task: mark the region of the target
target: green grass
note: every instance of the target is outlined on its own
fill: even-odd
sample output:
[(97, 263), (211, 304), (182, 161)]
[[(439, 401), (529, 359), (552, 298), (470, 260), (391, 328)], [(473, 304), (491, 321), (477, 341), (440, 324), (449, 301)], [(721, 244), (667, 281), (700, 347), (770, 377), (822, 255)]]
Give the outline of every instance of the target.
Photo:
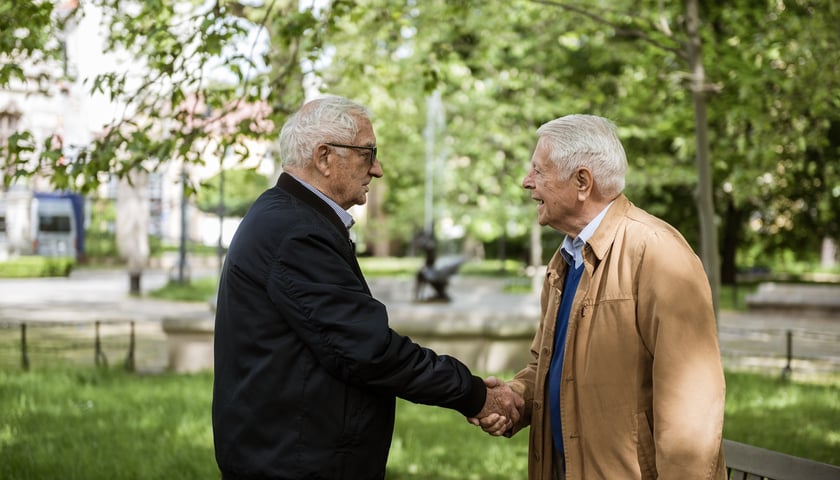
[[(129, 374), (117, 369), (77, 368), (0, 371), (0, 478), (15, 480), (50, 478), (94, 480), (120, 478), (145, 479), (173, 478), (202, 480), (220, 478), (214, 460), (210, 416), (212, 374), (187, 375), (168, 374), (149, 376)], [(840, 382), (835, 380), (824, 384), (786, 382), (756, 374), (727, 372), (726, 438), (833, 464), (840, 464)], [(527, 467), (527, 431), (511, 439), (488, 437), (453, 411), (398, 401), (396, 429), (388, 464), (388, 479), (436, 480), (525, 478)]]
[(744, 283), (736, 285), (721, 285), (719, 293), (719, 304), (721, 310), (740, 311), (747, 311), (746, 301), (746, 297), (751, 294), (755, 293), (758, 287), (758, 282)]
[(202, 479), (217, 478), (218, 474), (212, 460), (212, 436), (209, 420), (210, 376), (136, 376), (108, 370), (79, 369), (63, 371), (0, 372), (0, 458), (0, 479), (32, 479), (51, 478), (72, 479), (161, 478)]
[(835, 375), (822, 383), (794, 382), (752, 373), (729, 373), (727, 375), (727, 398), (724, 437), (733, 440), (828, 463), (840, 465), (840, 376)]
[(150, 297), (164, 300), (206, 302), (212, 299), (216, 296), (216, 291), (218, 279), (214, 274), (214, 276), (202, 277), (194, 279), (187, 283), (182, 284), (174, 281), (169, 281), (165, 286), (153, 291), (149, 292)]
[(361, 268), (365, 275), (370, 278), (377, 277), (413, 277), (423, 264), (423, 260), (418, 257), (362, 257), (358, 259)]
[[(385, 277), (389, 276), (402, 277), (413, 277), (423, 265), (424, 261), (421, 257), (361, 257), (359, 261), (360, 266), (366, 277)], [(472, 276), (497, 277), (521, 277), (524, 269), (524, 263), (512, 260), (503, 261), (498, 260), (483, 260), (481, 261), (465, 261), (458, 270), (459, 275)]]

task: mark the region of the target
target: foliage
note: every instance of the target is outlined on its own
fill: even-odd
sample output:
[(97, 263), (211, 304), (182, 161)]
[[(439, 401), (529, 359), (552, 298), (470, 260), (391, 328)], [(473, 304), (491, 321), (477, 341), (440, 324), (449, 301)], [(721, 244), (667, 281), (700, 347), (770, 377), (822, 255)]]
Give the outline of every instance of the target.
[[(84, 79), (91, 95), (104, 95), (123, 110), (91, 142), (73, 155), (69, 162), (63, 155), (59, 144), (34, 145), (31, 133), (20, 132), (26, 141), (9, 141), (4, 183), (36, 174), (47, 176), (55, 189), (75, 189), (85, 192), (93, 191), (108, 178), (101, 173), (110, 173), (122, 177), (134, 169), (155, 170), (173, 160), (200, 164), (205, 150), (230, 148), (242, 159), (249, 155), (247, 139), (273, 135), (273, 126), (299, 104), (302, 97), (299, 61), (309, 53), (299, 54), (300, 45), (311, 47), (307, 39), (298, 38), (306, 28), (314, 27), (318, 20), (306, 12), (288, 15), (295, 10), (289, 1), (272, 11), (272, 6), (255, 8), (232, 2), (210, 3), (165, 1), (149, 2), (125, 2), (118, 0), (97, 0), (72, 6), (66, 22), (56, 23), (58, 11), (50, 12), (53, 2), (22, 2), (44, 6), (46, 15), (28, 18), (26, 9), (11, 9), (10, 23), (38, 27), (46, 34), (32, 37), (40, 41), (24, 50), (9, 42), (19, 33), (13, 28), (3, 30), (0, 54), (10, 57), (15, 68), (22, 68), (32, 61), (51, 73), (48, 81), (75, 80), (69, 73), (56, 68), (60, 61), (43, 58), (39, 51), (47, 51), (63, 37), (65, 24), (70, 30), (81, 17), (100, 13), (109, 36), (105, 39), (106, 53), (121, 56), (125, 68)], [(271, 49), (259, 44), (260, 31), (270, 19), (277, 29), (275, 41), (291, 49)], [(35, 25), (35, 20), (44, 22), (52, 14), (53, 22)], [(275, 71), (268, 71), (263, 63), (274, 64)], [(249, 53), (266, 51), (260, 58)], [(2, 80), (0, 88), (10, 83)]]
[[(686, 28), (683, 2), (613, 0), (587, 3), (542, 0), (505, 2), (360, 0), (323, 2), (317, 9), (282, 0), (255, 7), (245, 2), (129, 2), (97, 0), (68, 13), (49, 12), (53, 2), (24, 2), (21, 8), (3, 10), (5, 23), (25, 26), (31, 35), (22, 37), (15, 28), (0, 29), (0, 53), (10, 59), (3, 72), (23, 71), (28, 62), (49, 63), (61, 52), (54, 39), (89, 6), (104, 10), (110, 51), (127, 53), (145, 72), (140, 78), (129, 69), (88, 79), (90, 88), (126, 106), (124, 112), (70, 163), (47, 140), (40, 146), (28, 132), (18, 132), (6, 141), (5, 180), (43, 172), (56, 185), (91, 190), (106, 178), (101, 172), (122, 175), (134, 168), (154, 169), (171, 160), (200, 164), (203, 153), (232, 147), (243, 160), (249, 154), (248, 139), (272, 142), (279, 126), (304, 97), (304, 76), (322, 90), (350, 96), (372, 107), (385, 176), (371, 192), (369, 223), (358, 226), (362, 237), (387, 245), (389, 239), (407, 241), (428, 215), (424, 187), (427, 173), (434, 176), (433, 216), (439, 231), (450, 221), (457, 241), (487, 243), (502, 237), (522, 246), (534, 217), (527, 194), (519, 186), (534, 144), (534, 130), (543, 122), (565, 113), (584, 112), (607, 116), (618, 123), (631, 166), (627, 191), (633, 201), (675, 225), (697, 247), (699, 228), (694, 198), (697, 182), (694, 119), (685, 58)], [(767, 255), (803, 257), (816, 250), (821, 238), (839, 236), (840, 176), (836, 160), (839, 152), (840, 52), (834, 47), (840, 7), (827, 0), (737, 1), (721, 4), (700, 1), (713, 173), (724, 265), (733, 279), (737, 264), (759, 264)], [(440, 94), (445, 128), (427, 129), (430, 100)], [(435, 132), (435, 164), (427, 170), (427, 133)], [(258, 115), (236, 115), (242, 105), (258, 105)], [(12, 73), (0, 75), (0, 87), (9, 86)]]
[[(131, 375), (121, 370), (83, 368), (41, 369), (27, 372), (0, 370), (0, 456), (0, 478), (51, 478), (95, 480), (117, 478), (153, 479), (158, 478), (208, 479), (219, 477), (214, 460), (210, 414), (212, 374), (176, 375)], [(837, 383), (818, 384), (799, 382), (783, 383), (774, 378), (754, 374), (727, 372), (726, 438), (829, 463), (840, 464), (836, 420), (840, 412), (840, 397)], [(527, 470), (527, 430), (510, 439), (490, 437), (482, 433), (454, 412), (399, 400), (394, 438), (388, 463), (388, 479), (497, 479), (524, 478)]]
[(74, 259), (70, 257), (21, 256), (2, 261), (0, 261), (0, 278), (25, 278), (38, 277), (69, 276), (76, 263)]
[[(61, 54), (61, 44), (55, 40), (63, 27), (63, 19), (53, 17), (53, 6), (52, 2), (18, 2), (0, 4), (0, 31), (5, 32), (0, 37), (0, 52), (5, 58), (0, 67), (0, 87), (16, 81), (26, 81), (29, 73), (24, 70), (24, 64), (31, 59), (45, 61), (58, 58)], [(48, 79), (42, 78), (37, 78), (33, 81), (43, 81)], [(18, 22), (23, 18), (26, 22)]]
[[(737, 263), (748, 266), (766, 262), (770, 255), (778, 259), (791, 254), (804, 261), (817, 259), (821, 240), (839, 235), (836, 212), (840, 211), (840, 171), (836, 165), (840, 152), (840, 118), (837, 113), (840, 102), (840, 78), (837, 65), (840, 56), (829, 33), (840, 21), (840, 9), (830, 2), (796, 1), (768, 2), (764, 8), (756, 8), (753, 2), (736, 2), (725, 7), (709, 4), (705, 13), (709, 26), (705, 37), (710, 46), (708, 68), (720, 90), (711, 98), (710, 115), (712, 125), (719, 211), (723, 219), (724, 257), (738, 255)], [(743, 245), (736, 250), (733, 244)]]
[[(196, 195), (196, 206), (204, 212), (220, 214), (227, 216), (243, 216), (256, 198), (268, 188), (268, 181), (266, 177), (252, 169), (229, 169), (215, 175), (202, 184)], [(223, 195), (224, 201), (220, 202), (220, 195)], [(220, 203), (222, 204), (220, 213)]]

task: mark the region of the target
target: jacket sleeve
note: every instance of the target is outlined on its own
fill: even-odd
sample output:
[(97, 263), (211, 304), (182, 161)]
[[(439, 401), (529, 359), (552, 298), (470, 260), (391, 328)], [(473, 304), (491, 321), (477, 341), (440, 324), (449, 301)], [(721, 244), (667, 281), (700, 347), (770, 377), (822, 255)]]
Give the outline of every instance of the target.
[(653, 357), (653, 427), (657, 470), (660, 478), (712, 478), (722, 460), (721, 449), (725, 394), (725, 384), (720, 355), (716, 323), (709, 284), (701, 262), (681, 236), (675, 232), (659, 231), (649, 237), (641, 253), (638, 275), (638, 322), (643, 342)]
[(374, 389), (415, 402), (451, 408), (467, 416), (476, 415), (484, 405), (487, 390), (481, 378), (474, 376), (464, 364), (453, 357), (441, 355), (420, 346), (389, 328), (386, 307), (371, 296), (352, 256), (348, 257), (341, 249), (350, 248), (336, 235), (313, 233), (312, 228), (298, 232), (290, 232), (277, 247), (285, 255), (276, 255), (267, 280), (268, 295), (298, 336), (308, 347), (322, 367), (338, 378), (357, 386)]

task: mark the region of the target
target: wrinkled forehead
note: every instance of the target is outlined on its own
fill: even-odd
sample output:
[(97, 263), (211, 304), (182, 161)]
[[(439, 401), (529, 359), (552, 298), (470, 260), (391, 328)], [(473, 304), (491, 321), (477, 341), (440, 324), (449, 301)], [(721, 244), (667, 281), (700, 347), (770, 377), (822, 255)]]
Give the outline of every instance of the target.
[(550, 159), (551, 151), (550, 142), (546, 141), (544, 137), (540, 137), (535, 148), (532, 158), (532, 162), (533, 166), (543, 168), (554, 165), (554, 162)]
[(355, 118), (357, 128), (357, 132), (355, 140), (358, 144), (367, 145), (376, 145), (376, 138), (371, 121), (365, 117), (356, 115)]

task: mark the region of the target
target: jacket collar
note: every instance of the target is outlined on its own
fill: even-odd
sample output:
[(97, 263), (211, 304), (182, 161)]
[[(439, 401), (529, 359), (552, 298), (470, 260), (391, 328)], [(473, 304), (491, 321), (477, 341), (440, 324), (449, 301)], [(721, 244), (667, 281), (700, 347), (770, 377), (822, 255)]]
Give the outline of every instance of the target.
[(614, 201), (598, 228), (587, 242), (599, 263), (603, 259), (611, 247), (615, 237), (615, 233), (621, 219), (625, 217), (632, 204), (626, 196), (620, 194)]
[(349, 232), (347, 228), (333, 209), (325, 202), (290, 175), (284, 172), (279, 176), (276, 186), (310, 206), (334, 225), (337, 229), (345, 238), (349, 239)]
[[(616, 232), (622, 218), (626, 216), (633, 204), (621, 193), (615, 200), (598, 227), (588, 241), (583, 253), (584, 257), (584, 264), (587, 269), (596, 268), (607, 254), (613, 244)], [(546, 274), (555, 285), (564, 279), (568, 265), (558, 249), (547, 268)]]

